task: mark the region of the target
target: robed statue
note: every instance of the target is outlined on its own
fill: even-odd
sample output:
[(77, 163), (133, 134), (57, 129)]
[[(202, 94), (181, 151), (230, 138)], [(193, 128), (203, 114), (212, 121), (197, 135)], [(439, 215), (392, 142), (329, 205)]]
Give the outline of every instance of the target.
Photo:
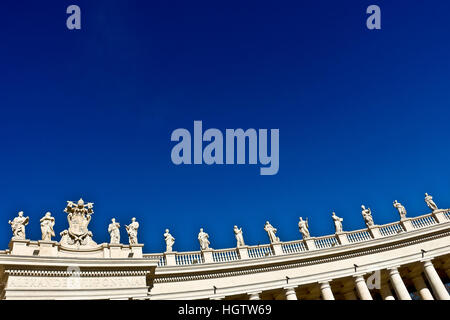
[(27, 224), (28, 225), (29, 221), (29, 217), (25, 217), (23, 216), (24, 212), (20, 211), (19, 213), (18, 211), (18, 216), (13, 219), (12, 222), (10, 219), (8, 222), (11, 226), (13, 234), (12, 240), (25, 240), (26, 238), (25, 228)]
[(42, 240), (47, 241), (51, 241), (51, 238), (55, 236), (54, 228), (55, 222), (55, 218), (51, 216), (51, 212), (47, 212), (44, 217), (40, 219), (41, 232), (42, 236)]

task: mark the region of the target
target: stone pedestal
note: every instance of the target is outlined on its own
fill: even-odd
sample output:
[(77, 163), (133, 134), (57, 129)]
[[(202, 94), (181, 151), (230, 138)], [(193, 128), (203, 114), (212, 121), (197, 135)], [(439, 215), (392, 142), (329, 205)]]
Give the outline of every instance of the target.
[(316, 247), (314, 239), (310, 238), (306, 239), (304, 241), (306, 247), (309, 251), (316, 250)]
[(447, 218), (446, 218), (444, 213), (449, 212), (449, 209), (439, 209), (432, 212), (432, 215), (438, 223), (443, 223), (448, 222)]
[(240, 259), (240, 260), (249, 259), (248, 251), (248, 247), (246, 246), (241, 246), (243, 247), (238, 247), (237, 249)]
[(202, 255), (205, 263), (212, 263), (214, 262), (213, 257), (213, 250), (211, 249), (205, 249), (207, 250), (202, 250)]
[(341, 245), (349, 244), (349, 242), (346, 234), (344, 233), (336, 233), (336, 236), (338, 240)]
[(133, 245), (129, 245), (131, 252), (132, 254), (133, 252), (133, 258), (142, 258), (143, 256), (142, 247), (143, 249), (144, 244), (131, 244)]
[(40, 240), (42, 241), (38, 241), (39, 249), (39, 256), (49, 256), (54, 257), (58, 255), (58, 243), (55, 241), (48, 241)]
[(27, 239), (23, 240), (12, 239), (9, 244), (9, 248), (12, 255), (30, 255), (30, 248), (28, 247), (30, 243), (30, 240)]
[(377, 238), (381, 238), (382, 236), (379, 230), (379, 226), (371, 226), (373, 227), (369, 227), (368, 229), (372, 237), (372, 238), (377, 239)]
[(272, 250), (274, 255), (283, 255), (283, 253), (281, 243), (273, 243), (271, 244)]
[(411, 219), (409, 218), (405, 218), (400, 221), (400, 223), (404, 230), (408, 232), (409, 231), (415, 230), (414, 229), (414, 228), (411, 222)]
[(123, 255), (122, 249), (123, 245), (119, 244), (110, 244), (108, 245), (109, 249), (109, 257), (112, 258), (123, 258), (124, 253)]
[(176, 257), (176, 252), (165, 252), (164, 254), (167, 266), (176, 266), (176, 262), (175, 255)]

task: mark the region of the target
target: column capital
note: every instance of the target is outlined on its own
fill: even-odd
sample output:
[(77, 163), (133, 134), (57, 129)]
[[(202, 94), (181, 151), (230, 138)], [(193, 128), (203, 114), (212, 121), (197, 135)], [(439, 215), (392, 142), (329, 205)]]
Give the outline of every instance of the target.
[(365, 281), (364, 277), (365, 273), (363, 274), (357, 274), (353, 275), (353, 278), (355, 278), (355, 282)]
[(284, 285), (283, 290), (288, 291), (292, 291), (292, 290), (296, 291), (294, 290), (299, 286), (295, 285), (297, 286), (285, 286)]
[(393, 267), (388, 267), (387, 270), (388, 270), (390, 275), (393, 274), (397, 274), (399, 273), (398, 268), (401, 266), (391, 266)]
[(320, 288), (330, 287), (330, 282), (333, 280), (331, 279), (327, 280), (318, 281), (319, 285), (320, 283)]
[(420, 262), (422, 262), (424, 266), (428, 266), (433, 265), (432, 260), (435, 258), (424, 258), (426, 259), (421, 259)]
[(245, 293), (248, 295), (258, 295), (262, 293), (262, 291), (250, 291)]

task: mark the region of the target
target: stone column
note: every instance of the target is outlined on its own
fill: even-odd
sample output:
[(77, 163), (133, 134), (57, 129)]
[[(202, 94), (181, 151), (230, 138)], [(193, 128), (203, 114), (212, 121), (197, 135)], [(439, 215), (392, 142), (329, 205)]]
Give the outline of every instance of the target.
[(295, 290), (295, 288), (291, 287), (285, 287), (287, 288), (283, 288), (285, 293), (285, 296), (286, 300), (298, 300)]
[(383, 300), (395, 300), (395, 298), (393, 295), (388, 283), (383, 283), (381, 286), (380, 290), (380, 294), (381, 294)]
[(424, 261), (423, 262), (424, 272), (432, 288), (434, 294), (437, 298), (439, 300), (450, 300), (450, 296), (439, 276), (434, 267), (431, 261), (432, 260), (426, 260)]
[(358, 300), (358, 299), (353, 289), (349, 291), (344, 293), (345, 300)]
[(422, 300), (434, 300), (434, 299), (423, 278), (421, 274), (418, 275), (412, 278), (414, 285), (418, 292)]
[(249, 297), (249, 300), (261, 300), (260, 296), (261, 292), (261, 291), (257, 292), (254, 292), (248, 293)]
[(373, 299), (369, 290), (366, 284), (364, 277), (361, 275), (356, 275), (355, 278), (355, 285), (357, 293), (361, 300), (373, 300)]
[(335, 300), (335, 299), (330, 286), (329, 281), (321, 281), (323, 282), (319, 282), (320, 286), (320, 289), (323, 300)]
[(400, 275), (397, 267), (387, 269), (389, 270), (389, 275), (391, 283), (396, 293), (398, 298), (401, 300), (412, 300), (412, 299)]

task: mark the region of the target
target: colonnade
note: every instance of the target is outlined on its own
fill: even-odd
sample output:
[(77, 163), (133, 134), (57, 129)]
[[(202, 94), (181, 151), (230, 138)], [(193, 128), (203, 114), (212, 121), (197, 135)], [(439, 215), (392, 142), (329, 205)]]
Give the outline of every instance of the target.
[[(414, 271), (407, 273), (402, 277), (399, 271), (400, 266), (393, 266), (379, 271), (388, 276), (379, 279), (379, 286), (371, 289), (370, 290), (363, 273), (356, 273), (351, 279), (346, 281), (345, 290), (339, 292), (339, 297), (348, 300), (373, 300), (375, 295), (384, 300), (413, 300), (404, 279), (405, 278), (419, 298), (423, 300), (450, 300), (450, 295), (444, 283), (438, 273), (431, 259), (425, 259), (416, 263), (414, 267)], [(322, 280), (314, 284), (319, 291), (316, 299), (329, 300), (336, 300), (332, 287), (333, 282), (343, 280), (338, 278)], [(302, 286), (292, 286), (281, 287), (277, 295), (278, 299), (293, 300), (299, 300), (299, 296), (297, 292)], [(263, 300), (264, 290), (249, 292), (246, 295), (249, 300)], [(441, 269), (450, 279), (450, 262)]]

